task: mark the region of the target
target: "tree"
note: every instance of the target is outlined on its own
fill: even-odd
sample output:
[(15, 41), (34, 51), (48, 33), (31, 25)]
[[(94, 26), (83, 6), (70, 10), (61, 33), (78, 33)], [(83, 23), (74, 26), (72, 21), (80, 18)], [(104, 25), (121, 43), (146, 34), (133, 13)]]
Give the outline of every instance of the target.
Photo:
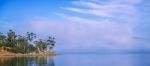
[(3, 49), (4, 45), (5, 47), (6, 41), (6, 37), (7, 36), (3, 35), (4, 34), (0, 32), (0, 49)]
[(14, 47), (14, 46), (16, 43), (16, 39), (17, 35), (16, 34), (13, 30), (9, 30), (9, 32), (7, 34), (8, 38), (7, 39), (7, 46), (10, 47)]
[(8, 30), (10, 31), (6, 34), (8, 35), (6, 36), (2, 33), (0, 33), (0, 50), (2, 47), (2, 50), (4, 46), (5, 49), (3, 50), (5, 50), (17, 53), (28, 53), (33, 52), (38, 50), (38, 52), (43, 52), (47, 51), (47, 48), (51, 49), (50, 50), (54, 47), (56, 42), (55, 43), (55, 38), (51, 37), (50, 35), (50, 38), (49, 36), (47, 40), (40, 39), (37, 41), (33, 40), (36, 38), (36, 34), (35, 34), (31, 32), (26, 32), (28, 33), (24, 36), (18, 35), (12, 30)]
[(15, 46), (15, 51), (21, 53), (29, 53), (35, 51), (36, 48), (31, 44), (28, 42), (28, 38), (25, 36), (21, 36), (19, 35), (17, 40), (17, 44)]
[(26, 37), (25, 36), (21, 36), (19, 35), (17, 40), (17, 44), (16, 42), (14, 49), (14, 52), (25, 53), (29, 52), (29, 44)]
[(50, 50), (54, 48), (56, 41), (55, 43), (55, 38), (50, 36), (49, 35), (47, 42), (47, 43), (49, 46), (49, 48)]
[(41, 39), (38, 40), (40, 41), (35, 41), (36, 47), (38, 51), (38, 52), (42, 52), (46, 50), (48, 45), (47, 45), (46, 41), (45, 41)]
[(28, 41), (32, 42), (35, 37), (36, 39), (36, 34), (31, 32), (27, 32), (27, 37)]

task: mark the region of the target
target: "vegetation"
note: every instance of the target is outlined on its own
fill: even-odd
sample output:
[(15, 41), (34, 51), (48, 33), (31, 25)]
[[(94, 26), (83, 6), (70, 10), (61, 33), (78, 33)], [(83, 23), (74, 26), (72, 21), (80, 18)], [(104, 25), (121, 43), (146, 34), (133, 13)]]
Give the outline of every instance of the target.
[(55, 43), (55, 38), (54, 38), (50, 36), (49, 36), (47, 40), (41, 39), (37, 39), (36, 34), (31, 32), (26, 32), (28, 33), (24, 36), (18, 35), (12, 30), (8, 30), (10, 31), (6, 34), (8, 35), (4, 35), (4, 34), (0, 32), (0, 50), (6, 50), (10, 52), (17, 53), (24, 53), (22, 54), (35, 52), (37, 53), (41, 52), (45, 52), (49, 50), (52, 50), (54, 48), (56, 41)]

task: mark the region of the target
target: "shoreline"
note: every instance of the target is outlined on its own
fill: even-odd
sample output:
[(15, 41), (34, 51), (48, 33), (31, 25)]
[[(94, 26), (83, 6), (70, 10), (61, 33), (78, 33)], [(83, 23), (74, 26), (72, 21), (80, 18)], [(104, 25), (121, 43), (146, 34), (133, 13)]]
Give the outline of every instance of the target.
[(16, 53), (8, 53), (0, 54), (0, 58), (1, 57), (7, 56), (5, 57), (10, 56), (20, 57), (27, 56), (56, 56), (58, 54), (55, 52), (44, 52), (40, 53), (30, 53), (26, 54)]

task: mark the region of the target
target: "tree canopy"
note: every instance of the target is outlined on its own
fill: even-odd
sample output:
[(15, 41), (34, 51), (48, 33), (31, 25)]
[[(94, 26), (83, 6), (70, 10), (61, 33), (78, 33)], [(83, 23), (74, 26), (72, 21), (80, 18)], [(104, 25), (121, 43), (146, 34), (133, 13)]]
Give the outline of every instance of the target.
[(52, 50), (54, 48), (56, 41), (55, 43), (55, 38), (50, 36), (48, 36), (48, 39), (37, 39), (37, 37), (35, 33), (31, 32), (27, 32), (26, 35), (17, 35), (15, 31), (11, 30), (9, 30), (7, 34), (8, 35), (4, 35), (4, 34), (0, 32), (0, 50), (5, 50), (16, 53), (21, 53), (25, 54), (23, 53), (39, 52), (44, 52), (49, 50), (47, 49)]

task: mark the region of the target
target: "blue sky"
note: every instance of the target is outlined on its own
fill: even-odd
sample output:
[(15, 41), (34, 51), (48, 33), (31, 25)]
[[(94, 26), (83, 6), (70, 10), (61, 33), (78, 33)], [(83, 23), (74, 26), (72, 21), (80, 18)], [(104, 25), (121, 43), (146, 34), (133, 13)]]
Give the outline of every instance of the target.
[(58, 51), (85, 51), (85, 52), (89, 51), (93, 52), (110, 51), (150, 51), (150, 29), (149, 31), (150, 25), (150, 18), (149, 20), (150, 14), (150, 8), (149, 10), (150, 5), (150, 1), (148, 0), (0, 0), (0, 32), (6, 33), (9, 29), (14, 29), (17, 33), (22, 34), (26, 33), (28, 31), (37, 33), (39, 36), (44, 38), (49, 35), (56, 37), (57, 44), (55, 50)]

